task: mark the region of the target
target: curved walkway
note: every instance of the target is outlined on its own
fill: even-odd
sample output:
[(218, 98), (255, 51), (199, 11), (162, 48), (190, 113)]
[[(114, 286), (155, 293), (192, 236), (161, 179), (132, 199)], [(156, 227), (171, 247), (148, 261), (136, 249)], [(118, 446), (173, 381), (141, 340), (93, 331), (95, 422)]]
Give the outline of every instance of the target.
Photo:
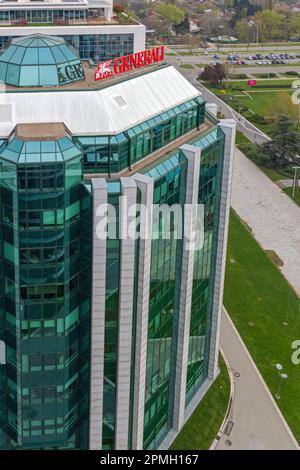
[(234, 168), (232, 195), (232, 206), (243, 221), (250, 227), (255, 238), (264, 250), (270, 250), (274, 251), (283, 263), (279, 268), (292, 287), (293, 287), (300, 299), (300, 208), (252, 162), (243, 154), (240, 150), (236, 149)]
[(224, 308), (222, 321), (220, 342), (230, 365), (234, 381), (234, 396), (230, 411), (221, 436), (214, 450), (300, 450), (284, 419), (243, 342)]

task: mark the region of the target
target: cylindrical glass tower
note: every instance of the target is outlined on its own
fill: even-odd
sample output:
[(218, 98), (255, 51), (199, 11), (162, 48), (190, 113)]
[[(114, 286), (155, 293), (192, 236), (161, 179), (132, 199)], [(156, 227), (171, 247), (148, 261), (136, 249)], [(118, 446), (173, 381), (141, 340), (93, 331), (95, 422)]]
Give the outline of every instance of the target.
[(0, 381), (7, 390), (7, 446), (27, 448), (87, 448), (87, 426), (88, 404), (90, 289), (89, 251), (90, 235), (84, 220), (90, 216), (90, 196), (83, 183), (81, 144), (68, 133), (63, 124), (48, 124), (37, 126), (24, 124), (17, 127), (0, 150), (1, 173), (2, 229), (1, 239), (2, 251), (1, 269), (3, 277), (1, 303), (3, 313), (2, 318), (6, 325), (5, 338), (7, 358), (6, 373)]

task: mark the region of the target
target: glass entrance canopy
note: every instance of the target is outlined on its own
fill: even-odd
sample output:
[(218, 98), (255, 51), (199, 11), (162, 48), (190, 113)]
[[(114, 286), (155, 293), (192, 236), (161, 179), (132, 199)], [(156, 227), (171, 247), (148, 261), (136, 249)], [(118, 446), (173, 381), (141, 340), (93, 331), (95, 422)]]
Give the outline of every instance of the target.
[(44, 86), (58, 86), (75, 81), (84, 79), (84, 72), (78, 54), (71, 46), (66, 44), (63, 38), (36, 34), (12, 39), (11, 43), (0, 56), (0, 80), (6, 84), (21, 87)]

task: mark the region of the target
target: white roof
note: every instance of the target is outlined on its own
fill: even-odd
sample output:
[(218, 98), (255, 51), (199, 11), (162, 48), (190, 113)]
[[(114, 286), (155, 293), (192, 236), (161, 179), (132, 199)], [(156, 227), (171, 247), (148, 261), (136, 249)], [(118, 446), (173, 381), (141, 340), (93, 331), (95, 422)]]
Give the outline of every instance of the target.
[(150, 118), (202, 94), (174, 68), (169, 66), (100, 90), (82, 91), (64, 91), (0, 93), (0, 137), (6, 137), (18, 123), (64, 122), (74, 135), (111, 135), (120, 133)]

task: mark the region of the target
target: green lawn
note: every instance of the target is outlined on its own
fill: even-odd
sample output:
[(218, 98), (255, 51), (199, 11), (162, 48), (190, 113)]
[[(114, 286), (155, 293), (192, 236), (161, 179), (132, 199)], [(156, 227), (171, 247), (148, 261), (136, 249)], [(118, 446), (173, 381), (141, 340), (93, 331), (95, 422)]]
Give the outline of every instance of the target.
[[(225, 82), (221, 85), (212, 85), (208, 83), (203, 83), (206, 87), (216, 94), (218, 95), (222, 94), (222, 90), (226, 90), (226, 94), (230, 94), (237, 93), (236, 87), (239, 87), (241, 91), (257, 91), (259, 90), (264, 91), (268, 90), (273, 92), (280, 91), (284, 89), (291, 89), (291, 85), (295, 78), (291, 79), (269, 79), (261, 80), (257, 81), (257, 85), (252, 87), (247, 84), (247, 79), (234, 81)], [(267, 94), (269, 95), (269, 91)]]
[(292, 198), (292, 191), (293, 191), (292, 187), (288, 187), (290, 188), (285, 188), (283, 191), (290, 197), (294, 200), (294, 202), (300, 206), (300, 188), (298, 187), (297, 187), (295, 192), (295, 196), (296, 197)]
[(180, 68), (185, 69), (189, 69), (187, 70), (192, 69), (196, 68), (194, 66), (194, 65), (187, 63), (186, 64), (182, 64), (181, 63)]
[(278, 378), (275, 366), (277, 362), (281, 363), (289, 377), (282, 386), (281, 398), (278, 402), (279, 406), (298, 441), (300, 442), (300, 366), (293, 365), (291, 361), (292, 350), (291, 345), (294, 340), (300, 339), (300, 301), (293, 290), (267, 255), (258, 244), (234, 212), (232, 212), (229, 233), (227, 264), (224, 298), (224, 303), (229, 313), (273, 395), (276, 391)]
[(287, 177), (288, 176), (284, 175), (273, 169), (260, 166), (260, 168), (272, 181), (276, 183), (278, 181), (282, 179), (286, 179)]
[(242, 151), (243, 146), (251, 144), (251, 142), (243, 133), (238, 130), (236, 132), (236, 144)]
[(214, 86), (205, 84), (206, 87), (219, 96), (229, 105), (239, 112), (247, 119), (253, 123), (257, 127), (265, 133), (270, 135), (274, 126), (274, 122), (262, 122), (256, 119), (258, 115), (267, 118), (272, 116), (272, 103), (275, 103), (279, 93), (283, 91), (292, 93), (291, 86), (292, 80), (284, 80), (284, 84), (287, 84), (286, 88), (263, 88), (264, 84), (271, 83), (275, 84), (281, 81), (278, 80), (261, 80), (257, 83), (262, 84), (261, 88), (248, 86), (246, 81), (239, 81), (231, 82), (229, 87)]
[(219, 357), (220, 373), (216, 380), (206, 394), (169, 449), (176, 450), (205, 450), (209, 449), (218, 432), (224, 418), (227, 409), (230, 393), (230, 381), (226, 366), (221, 356)]

